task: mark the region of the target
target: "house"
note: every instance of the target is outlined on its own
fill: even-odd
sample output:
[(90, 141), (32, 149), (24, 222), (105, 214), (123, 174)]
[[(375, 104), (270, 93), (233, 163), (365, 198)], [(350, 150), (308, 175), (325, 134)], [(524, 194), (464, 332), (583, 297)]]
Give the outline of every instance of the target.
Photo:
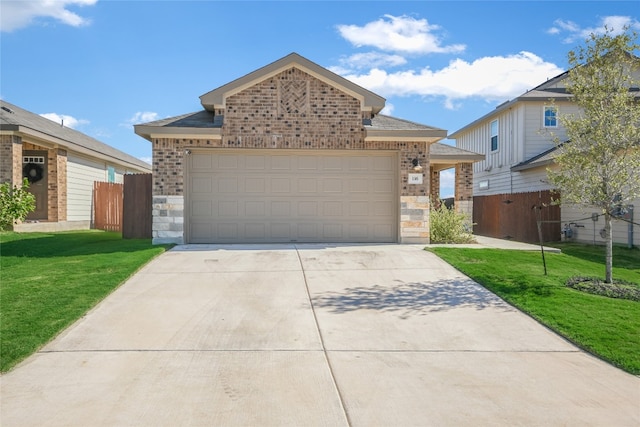
[(36, 210), (29, 215), (24, 223), (13, 228), (17, 231), (53, 231), (91, 228), (93, 209), (92, 199), (93, 185), (95, 181), (122, 183), (124, 173), (151, 173), (150, 165), (84, 134), (2, 100), (0, 104), (0, 183), (9, 182), (13, 185), (20, 185), (24, 177), (28, 177), (30, 184), (29, 191), (36, 196)]
[[(500, 105), (485, 115), (451, 134), (449, 138), (456, 140), (456, 147), (485, 154), (485, 159), (473, 164), (473, 217), (475, 234), (533, 242), (539, 241), (537, 220), (547, 221), (543, 224), (543, 240), (548, 241), (559, 240), (569, 235), (572, 240), (595, 243), (605, 242), (600, 232), (604, 227), (604, 218), (591, 215), (598, 210), (572, 205), (553, 206), (553, 187), (547, 180), (547, 169), (554, 167), (555, 144), (554, 137), (566, 142), (566, 132), (558, 120), (559, 114), (579, 114), (579, 108), (573, 103), (565, 85), (569, 72), (564, 72), (515, 98)], [(633, 227), (628, 222), (614, 221), (614, 243), (640, 245), (640, 233), (633, 234)], [(631, 211), (640, 205), (640, 200), (636, 200), (631, 207)]]
[(460, 201), (471, 203), (471, 165), (478, 157), (463, 150), (444, 150), (439, 160), (431, 158), (432, 147), (447, 135), (445, 130), (380, 114), (385, 105), (385, 99), (322, 67), (297, 54), (293, 53), (201, 96), (201, 111), (135, 126), (135, 132), (153, 143), (153, 240), (157, 243), (390, 242), (429, 243), (429, 200), (440, 190), (430, 182), (438, 180), (438, 164), (459, 168), (462, 177), (458, 190)]

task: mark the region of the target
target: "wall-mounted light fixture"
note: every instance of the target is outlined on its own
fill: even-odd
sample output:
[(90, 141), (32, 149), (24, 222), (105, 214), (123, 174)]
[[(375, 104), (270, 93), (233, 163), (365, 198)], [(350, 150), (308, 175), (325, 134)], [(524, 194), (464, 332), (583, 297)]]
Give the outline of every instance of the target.
[(421, 166), (418, 158), (414, 158), (412, 161), (413, 169), (415, 172), (421, 172), (423, 169), (423, 167)]
[(185, 149), (184, 153), (187, 155), (190, 155), (191, 154), (191, 150), (189, 149)]

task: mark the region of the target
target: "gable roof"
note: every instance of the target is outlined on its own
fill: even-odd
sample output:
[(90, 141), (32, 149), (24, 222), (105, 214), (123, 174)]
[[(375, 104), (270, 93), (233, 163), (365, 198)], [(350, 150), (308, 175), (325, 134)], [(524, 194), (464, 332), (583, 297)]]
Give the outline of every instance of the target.
[(286, 70), (294, 67), (350, 95), (359, 100), (363, 111), (372, 111), (375, 115), (384, 108), (385, 102), (384, 98), (350, 81), (307, 59), (296, 53), (292, 53), (284, 57), (220, 87), (204, 94), (200, 98), (202, 106), (209, 111), (224, 108), (226, 98)]
[(564, 72), (559, 75), (532, 89), (511, 100), (505, 102), (499, 105), (493, 110), (454, 132), (447, 137), (454, 140), (458, 135), (466, 130), (476, 126), (476, 125), (489, 119), (512, 107), (515, 103), (526, 101), (550, 101), (551, 99), (558, 100), (565, 100), (570, 99), (572, 95), (568, 93), (561, 82), (568, 77), (568, 72)]
[(385, 115), (379, 114), (368, 120), (363, 120), (363, 124), (366, 132), (365, 140), (400, 140), (404, 139), (421, 140), (431, 143), (438, 141), (446, 137), (447, 131), (442, 129), (414, 122)]
[[(492, 111), (486, 114), (449, 135), (448, 138), (455, 139), (462, 132), (473, 127), (481, 122), (483, 122), (490, 118), (511, 107), (517, 102), (526, 101), (548, 101), (552, 99), (557, 100), (568, 100), (573, 97), (566, 89), (565, 80), (569, 77), (570, 69), (553, 77), (513, 99), (505, 102), (499, 105)], [(631, 59), (640, 63), (640, 58), (628, 52), (626, 53)], [(639, 94), (636, 97), (640, 96), (640, 93), (636, 87), (629, 89)]]
[(57, 145), (66, 149), (126, 166), (132, 167), (147, 172), (151, 172), (151, 165), (135, 157), (114, 148), (76, 130), (66, 127), (39, 115), (28, 111), (6, 101), (0, 99), (0, 131), (18, 132), (50, 145)]

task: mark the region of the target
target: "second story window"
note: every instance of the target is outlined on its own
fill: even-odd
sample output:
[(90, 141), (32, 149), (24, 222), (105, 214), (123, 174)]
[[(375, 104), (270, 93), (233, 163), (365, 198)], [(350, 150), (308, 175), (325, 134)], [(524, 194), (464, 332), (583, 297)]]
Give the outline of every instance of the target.
[(557, 127), (557, 107), (553, 106), (544, 106), (544, 113), (543, 111), (544, 117), (543, 116), (544, 123), (544, 127)]
[(490, 123), (490, 135), (491, 147), (491, 151), (497, 151), (498, 149), (498, 120), (495, 120)]

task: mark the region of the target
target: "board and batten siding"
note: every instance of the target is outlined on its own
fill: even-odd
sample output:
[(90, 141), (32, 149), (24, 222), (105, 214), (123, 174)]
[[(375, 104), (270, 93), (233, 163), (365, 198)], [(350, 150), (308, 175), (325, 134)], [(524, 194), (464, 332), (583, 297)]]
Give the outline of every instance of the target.
[[(529, 159), (554, 147), (555, 145), (554, 138), (556, 137), (561, 141), (566, 141), (566, 130), (560, 125), (558, 119), (558, 126), (554, 128), (544, 128), (544, 106), (551, 106), (552, 102), (524, 102), (525, 109), (524, 132), (525, 137), (524, 142), (524, 147), (521, 158), (517, 159), (516, 164)], [(570, 114), (578, 114), (579, 110), (576, 106), (568, 102), (556, 102), (559, 116)]]
[[(605, 240), (600, 236), (600, 232), (604, 227), (604, 217), (600, 216), (596, 222), (591, 220), (592, 213), (599, 213), (599, 209), (576, 205), (563, 204), (561, 210), (561, 217), (562, 225), (572, 223), (576, 223), (582, 227), (573, 227), (574, 234), (574, 239), (578, 241), (589, 243), (604, 244)], [(613, 240), (615, 244), (627, 245), (629, 240), (629, 223), (619, 220), (612, 220), (613, 234)], [(631, 203), (634, 207), (634, 217), (633, 222), (640, 223), (640, 197)], [(640, 226), (633, 225), (633, 245), (637, 247), (640, 246)]]
[(108, 181), (108, 166), (113, 166), (115, 170), (115, 183), (122, 183), (125, 170), (118, 166), (110, 165), (105, 162), (74, 154), (69, 154), (67, 165), (67, 221), (90, 221), (92, 218), (92, 201), (93, 183), (96, 181), (104, 182)]

